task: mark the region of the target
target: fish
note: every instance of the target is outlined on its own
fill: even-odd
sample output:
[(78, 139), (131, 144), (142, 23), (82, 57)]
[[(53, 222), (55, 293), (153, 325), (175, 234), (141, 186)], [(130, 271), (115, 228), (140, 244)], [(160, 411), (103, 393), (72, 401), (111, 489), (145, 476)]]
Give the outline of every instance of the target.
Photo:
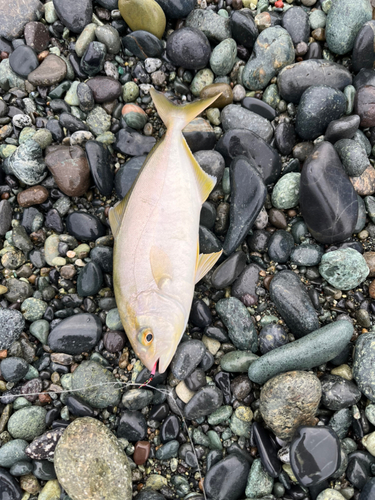
[(175, 105), (159, 92), (150, 88), (150, 93), (157, 111), (167, 129), (164, 136), (149, 153), (128, 194), (109, 211), (109, 221), (114, 239), (114, 262), (113, 269), (115, 297), (121, 321), (134, 351), (145, 367), (154, 374), (157, 366), (159, 373), (164, 373), (172, 359), (187, 325), (194, 293), (194, 286), (215, 264), (221, 255), (221, 251), (210, 254), (199, 254), (199, 222), (201, 207), (216, 183), (216, 178), (204, 172), (195, 159), (182, 133), (185, 126), (214, 102), (220, 94), (207, 99), (195, 101), (184, 106)]

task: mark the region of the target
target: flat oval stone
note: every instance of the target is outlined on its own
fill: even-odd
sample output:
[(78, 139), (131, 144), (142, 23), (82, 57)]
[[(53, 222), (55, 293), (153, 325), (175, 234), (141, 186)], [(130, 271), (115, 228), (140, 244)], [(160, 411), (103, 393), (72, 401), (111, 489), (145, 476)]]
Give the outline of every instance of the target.
[(61, 81), (65, 78), (67, 71), (67, 66), (65, 62), (59, 57), (53, 54), (50, 54), (44, 59), (38, 68), (37, 68), (28, 75), (28, 80), (32, 85), (37, 86), (42, 86), (44, 87), (59, 83)]
[(217, 302), (215, 307), (221, 319), (227, 328), (229, 337), (230, 339), (237, 349), (244, 350), (250, 350), (256, 353), (258, 346), (258, 341), (255, 326), (247, 309), (242, 302), (234, 297), (231, 297), (226, 299), (222, 299)]
[(28, 371), (29, 367), (28, 363), (22, 358), (13, 356), (15, 357), (6, 358), (1, 361), (0, 366), (1, 373), (3, 377), (7, 382), (11, 382), (16, 383), (24, 378), (24, 377)]
[(260, 411), (262, 416), (268, 427), (281, 439), (288, 441), (292, 438), (297, 428), (302, 425), (313, 425), (315, 414), (318, 408), (321, 397), (321, 388), (319, 380), (315, 374), (301, 371), (292, 371), (275, 376), (267, 381), (261, 390), (260, 397)]
[(48, 339), (48, 344), (53, 351), (74, 355), (80, 354), (83, 352), (90, 352), (100, 340), (102, 332), (102, 324), (98, 316), (86, 313), (82, 313), (64, 319), (53, 328)]
[(53, 429), (34, 439), (26, 449), (25, 452), (27, 456), (35, 460), (45, 460), (49, 459), (53, 460), (55, 448), (65, 429), (60, 427), (60, 428)]
[(274, 109), (270, 105), (263, 101), (259, 99), (252, 97), (245, 97), (242, 101), (241, 105), (245, 108), (271, 121), (276, 117), (276, 113)]
[(315, 147), (313, 152), (305, 162), (301, 175), (300, 194), (300, 205), (302, 214), (310, 232), (316, 240), (322, 243), (332, 243), (342, 241), (351, 236), (354, 230), (358, 216), (358, 203), (355, 191), (344, 171), (339, 158), (332, 144), (323, 141)]
[(221, 96), (209, 107), (213, 107), (221, 109), (233, 102), (233, 93), (230, 85), (223, 83), (214, 83), (209, 85), (208, 85), (203, 88), (200, 93), (200, 98), (204, 99), (213, 97), (221, 92)]
[(74, 0), (53, 0), (54, 7), (58, 16), (61, 21), (68, 29), (74, 33), (80, 33), (84, 28), (87, 25), (91, 22), (93, 11), (91, 0), (84, 0), (77, 2)]
[(351, 248), (340, 248), (340, 249), (324, 254), (319, 267), (319, 272), (331, 285), (340, 290), (348, 290), (358, 287), (366, 278), (370, 271), (364, 258), (359, 252)]
[(214, 386), (205, 386), (198, 390), (186, 405), (184, 409), (184, 415), (186, 419), (192, 420), (209, 415), (216, 410), (222, 405), (223, 401), (223, 394), (221, 390)]
[(8, 424), (8, 431), (14, 439), (22, 439), (27, 441), (31, 441), (36, 437), (44, 433), (46, 426), (45, 421), (46, 411), (44, 408), (37, 406), (29, 406), (21, 409), (13, 413), (9, 419)]
[(132, 31), (143, 30), (151, 33), (160, 39), (163, 36), (166, 24), (166, 17), (160, 5), (155, 0), (119, 0), (119, 9), (123, 18)]
[(369, 69), (373, 69), (375, 60), (374, 50), (373, 50), (375, 39), (375, 21), (372, 20), (367, 22), (362, 26), (357, 35), (354, 44), (353, 48), (352, 57), (353, 71), (357, 73), (363, 68)]
[(113, 189), (114, 175), (111, 167), (109, 154), (107, 148), (102, 143), (95, 141), (87, 141), (85, 147), (87, 158), (95, 184), (99, 191), (104, 196), (110, 196)]
[(48, 191), (45, 187), (41, 186), (34, 186), (20, 192), (17, 196), (17, 201), (20, 206), (26, 208), (31, 206), (40, 204), (44, 203), (47, 199), (49, 195)]
[(286, 11), (283, 15), (282, 20), (282, 27), (287, 30), (295, 46), (296, 45), (301, 42), (307, 43), (309, 39), (310, 31), (309, 17), (305, 10), (298, 6), (294, 6)]
[(288, 102), (298, 103), (302, 95), (310, 86), (317, 85), (326, 85), (330, 87), (342, 90), (347, 86), (352, 84), (352, 77), (350, 72), (341, 65), (333, 62), (320, 59), (311, 59), (286, 66), (278, 75), (277, 83), (281, 97)]
[(370, 401), (375, 402), (375, 385), (374, 370), (375, 342), (375, 334), (371, 333), (365, 333), (358, 338), (354, 353), (353, 372), (353, 376), (360, 390)]
[(239, 251), (234, 253), (221, 264), (217, 268), (212, 275), (211, 282), (214, 287), (218, 289), (221, 289), (226, 287), (233, 283), (236, 278), (240, 275), (246, 264), (246, 256), (243, 252)]
[(34, 50), (30, 47), (26, 45), (21, 45), (16, 48), (9, 56), (9, 62), (10, 66), (15, 73), (22, 78), (27, 78), (27, 76), (39, 66), (38, 58)]
[(20, 500), (23, 496), (23, 492), (20, 487), (19, 484), (13, 476), (5, 469), (0, 467), (0, 488), (1, 500)]
[(67, 216), (66, 221), (66, 225), (68, 233), (80, 240), (87, 241), (94, 241), (100, 237), (105, 235), (106, 233), (105, 227), (97, 217), (91, 214), (84, 212), (75, 212)]
[(211, 52), (211, 48), (207, 37), (198, 29), (190, 27), (187, 27), (174, 31), (168, 39), (166, 48), (168, 57), (174, 65), (183, 67), (187, 69), (200, 69), (205, 67), (209, 60)]
[(218, 500), (236, 500), (244, 495), (248, 474), (249, 474), (250, 466), (249, 462), (239, 454), (233, 453), (211, 466), (205, 477), (205, 489), (207, 494), (210, 498), (214, 498)]
[(116, 135), (116, 141), (114, 145), (115, 149), (124, 154), (131, 156), (140, 156), (149, 153), (157, 141), (154, 137), (150, 136), (145, 136), (128, 127), (120, 130)]
[(283, 230), (279, 230), (274, 232), (270, 238), (268, 244), (268, 254), (273, 261), (279, 263), (285, 263), (289, 259), (291, 252), (294, 247), (294, 240), (291, 234)]
[(240, 10), (234, 10), (230, 18), (231, 29), (233, 38), (238, 44), (243, 46), (250, 50), (252, 50), (256, 40), (258, 36), (258, 29), (253, 17), (250, 9), (245, 8)]
[(290, 329), (297, 338), (303, 337), (319, 328), (319, 322), (317, 313), (299, 277), (293, 271), (282, 271), (275, 275), (270, 284), (270, 296), (278, 311), (283, 318)]
[[(89, 498), (96, 500), (103, 498), (111, 498), (111, 500), (132, 500), (132, 486), (130, 466), (126, 454), (117, 439), (103, 423), (90, 417), (85, 417), (77, 419), (67, 427), (56, 448), (54, 462), (57, 477), (59, 482), (70, 497), (74, 500), (82, 498)], [(84, 453), (85, 461), (80, 459)], [(96, 480), (101, 477), (100, 482)], [(95, 483), (95, 488), (91, 487)]]
[(121, 95), (122, 89), (120, 82), (110, 77), (104, 76), (97, 76), (86, 81), (87, 84), (93, 92), (94, 99), (96, 103), (101, 103), (110, 102), (116, 99)]
[(132, 53), (137, 57), (143, 60), (147, 58), (152, 57), (156, 58), (161, 57), (163, 50), (163, 46), (161, 41), (153, 34), (143, 30), (137, 30), (126, 36), (122, 40), (123, 47), (128, 50)]
[(366, 170), (369, 165), (368, 157), (365, 150), (362, 145), (351, 139), (341, 139), (336, 142), (334, 146), (339, 155), (345, 171), (348, 176), (359, 176)]
[(308, 140), (312, 140), (316, 138), (320, 135), (324, 134), (330, 122), (339, 118), (345, 113), (346, 107), (346, 97), (342, 92), (330, 87), (323, 85), (309, 87), (303, 94), (298, 107), (296, 118), (296, 133), (303, 139)]
[(237, 43), (231, 38), (229, 38), (224, 40), (214, 48), (211, 54), (210, 59), (210, 66), (214, 74), (218, 76), (224, 76), (228, 74), (232, 70), (235, 60), (237, 56)]
[(173, 358), (171, 364), (171, 370), (174, 376), (179, 380), (183, 380), (189, 376), (196, 368), (202, 360), (204, 356), (206, 349), (202, 341), (196, 340), (189, 340), (191, 341), (184, 342), (179, 345)]
[(369, 3), (365, 0), (343, 0), (339, 2), (333, 2), (331, 7), (328, 12), (326, 26), (326, 41), (329, 48), (332, 52), (338, 55), (343, 55), (350, 51), (353, 47), (357, 35), (363, 24), (372, 19), (372, 9)]
[(77, 292), (79, 296), (83, 297), (92, 296), (96, 295), (102, 287), (103, 281), (103, 277), (102, 272), (100, 267), (97, 263), (93, 262), (89, 262), (81, 271), (77, 279)]
[(250, 365), (249, 372), (249, 379), (256, 383), (262, 384), (274, 376), (280, 373), (292, 370), (308, 370), (315, 366), (318, 366), (332, 359), (340, 353), (346, 346), (349, 342), (353, 334), (353, 326), (349, 321), (341, 320), (321, 328), (291, 343), (273, 350), (260, 357)]
[(238, 105), (231, 104), (224, 108), (221, 114), (222, 125), (225, 132), (234, 129), (243, 128), (257, 134), (259, 136), (267, 142), (270, 142), (273, 134), (273, 129), (269, 121), (258, 114), (248, 110)]
[(277, 181), (281, 172), (281, 158), (277, 151), (255, 133), (248, 130), (236, 128), (230, 130), (223, 135), (218, 142), (215, 149), (224, 157), (226, 166), (230, 166), (232, 160), (239, 156), (243, 156), (253, 159), (262, 175), (265, 185), (273, 183)]
[(265, 430), (258, 422), (254, 422), (252, 429), (254, 440), (259, 452), (261, 461), (263, 466), (269, 475), (274, 478), (278, 477), (281, 472), (281, 464), (277, 456), (277, 451), (269, 435)]
[(142, 441), (146, 437), (147, 427), (146, 421), (144, 415), (138, 411), (134, 411), (126, 410), (122, 413), (117, 430), (117, 436), (120, 438), (124, 438), (131, 442)]
[(333, 144), (341, 139), (352, 139), (358, 129), (360, 122), (360, 117), (357, 115), (352, 115), (343, 117), (337, 120), (333, 120), (328, 126), (325, 135), (325, 140), (330, 142)]

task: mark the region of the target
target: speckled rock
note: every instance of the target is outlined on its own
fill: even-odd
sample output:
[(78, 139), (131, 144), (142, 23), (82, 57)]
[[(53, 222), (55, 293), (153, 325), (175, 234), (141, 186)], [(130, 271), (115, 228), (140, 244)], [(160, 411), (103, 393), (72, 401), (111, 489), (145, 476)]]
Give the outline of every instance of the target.
[(223, 109), (221, 116), (222, 124), (224, 131), (226, 131), (239, 128), (249, 130), (255, 133), (267, 142), (270, 142), (273, 134), (273, 129), (269, 121), (258, 114), (248, 110), (238, 105), (230, 104)]
[(0, 37), (3, 37), (8, 40), (12, 40), (21, 36), (24, 27), (28, 22), (37, 20), (43, 9), (42, 3), (38, 0), (15, 0), (10, 3), (5, 0), (0, 0), (0, 6), (1, 16)]
[(117, 439), (103, 423), (90, 417), (85, 417), (77, 419), (68, 426), (59, 442), (55, 451), (54, 463), (58, 480), (72, 500), (80, 500), (84, 498), (92, 500), (101, 500), (105, 498), (113, 500), (132, 500), (132, 485), (130, 467), (126, 454)]
[(346, 320), (342, 320), (327, 325), (293, 342), (273, 350), (262, 356), (251, 364), (249, 370), (249, 379), (256, 383), (262, 384), (274, 376), (286, 371), (295, 370), (307, 370), (313, 367), (323, 364), (337, 356), (348, 344), (353, 334), (354, 330), (352, 324)]
[(227, 38), (229, 39), (224, 40), (219, 44), (215, 47), (211, 54), (210, 61), (210, 65), (213, 72), (218, 76), (224, 76), (228, 74), (232, 69), (237, 55), (237, 43), (231, 38)]
[(282, 209), (287, 209), (295, 207), (298, 203), (299, 198), (301, 174), (296, 172), (290, 172), (281, 177), (281, 178), (276, 184), (272, 192), (272, 203), (275, 208)]
[(369, 163), (366, 152), (362, 145), (351, 139), (339, 139), (334, 145), (335, 148), (339, 155), (345, 171), (348, 176), (360, 176), (366, 169), (369, 165)]
[(44, 408), (37, 406), (31, 406), (19, 410), (12, 414), (8, 422), (8, 430), (12, 437), (16, 439), (22, 439), (27, 441), (31, 441), (36, 437), (42, 434), (45, 430), (46, 426), (45, 421), (46, 411)]
[(34, 185), (38, 184), (46, 177), (45, 166), (42, 150), (39, 144), (31, 138), (21, 144), (8, 160), (8, 165), (11, 173), (12, 173), (21, 181), (28, 185)]
[(356, 36), (364, 23), (372, 19), (372, 9), (370, 3), (366, 0), (334, 0), (327, 16), (326, 29), (326, 39), (329, 49), (336, 54), (340, 55), (345, 54), (353, 48)]
[(0, 350), (9, 349), (13, 342), (18, 339), (23, 330), (25, 325), (25, 321), (22, 315), (19, 311), (10, 309), (0, 309)]
[(263, 466), (261, 460), (258, 458), (252, 463), (245, 492), (247, 497), (252, 498), (260, 498), (268, 495), (272, 493), (273, 486), (274, 480), (266, 471)]
[(301, 371), (292, 371), (274, 377), (267, 382), (262, 388), (260, 396), (260, 409), (262, 416), (266, 423), (280, 439), (289, 440), (292, 438), (295, 431), (300, 425), (314, 425), (314, 419), (315, 413), (318, 408), (321, 396), (321, 388), (319, 380), (315, 374)]
[(353, 372), (353, 376), (361, 392), (369, 399), (373, 402), (375, 402), (375, 377), (374, 373), (375, 365), (374, 361), (375, 359), (375, 334), (371, 333), (367, 333), (360, 336), (357, 340), (354, 353)]
[(230, 20), (217, 14), (211, 10), (195, 9), (190, 13), (185, 22), (186, 26), (198, 29), (204, 33), (211, 42), (217, 44), (226, 39), (231, 37)]
[(340, 290), (350, 290), (360, 285), (366, 278), (370, 272), (366, 262), (362, 255), (354, 249), (348, 248), (345, 248), (326, 253), (322, 258), (319, 268), (320, 274), (333, 286)]
[(291, 38), (287, 31), (279, 26), (275, 26), (266, 29), (259, 35), (254, 46), (255, 58), (250, 59), (245, 66), (243, 73), (243, 85), (251, 90), (260, 90), (265, 88), (272, 78), (276, 75), (286, 66), (294, 62), (295, 54), (293, 43)]

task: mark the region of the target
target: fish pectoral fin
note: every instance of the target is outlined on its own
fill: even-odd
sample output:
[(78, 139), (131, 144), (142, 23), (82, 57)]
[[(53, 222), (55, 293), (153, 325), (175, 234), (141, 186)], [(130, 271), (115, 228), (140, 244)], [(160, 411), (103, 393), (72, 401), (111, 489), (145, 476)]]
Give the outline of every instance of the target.
[(212, 268), (218, 260), (222, 253), (222, 249), (220, 252), (208, 254), (200, 254), (198, 257), (197, 264), (196, 268), (195, 283), (198, 283)]
[(155, 281), (157, 285), (160, 289), (168, 283), (172, 278), (172, 265), (169, 257), (166, 252), (157, 246), (152, 246), (150, 252), (150, 260), (151, 270)]
[(122, 200), (109, 210), (109, 214), (108, 216), (113, 236), (116, 238), (120, 229), (122, 221), (130, 196), (130, 191)]
[(201, 203), (203, 204), (216, 184), (216, 177), (206, 173), (201, 167), (193, 155), (188, 145), (183, 138), (184, 146), (189, 157), (192, 165), (200, 197)]

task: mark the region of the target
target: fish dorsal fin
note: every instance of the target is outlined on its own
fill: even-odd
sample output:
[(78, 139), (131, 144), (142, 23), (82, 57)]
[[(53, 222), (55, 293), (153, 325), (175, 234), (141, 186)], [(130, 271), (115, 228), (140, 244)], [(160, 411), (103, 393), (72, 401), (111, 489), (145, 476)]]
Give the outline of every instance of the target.
[(218, 260), (222, 253), (222, 249), (220, 252), (208, 254), (199, 254), (197, 260), (195, 280), (195, 283), (198, 283), (212, 268)]
[(150, 252), (150, 260), (151, 270), (155, 281), (157, 285), (160, 289), (167, 284), (171, 280), (173, 276), (172, 269), (172, 265), (170, 259), (164, 250), (157, 246), (152, 246)]
[(113, 236), (116, 238), (119, 232), (124, 215), (127, 207), (131, 192), (131, 189), (126, 196), (122, 200), (109, 210), (109, 214), (108, 216)]
[(194, 157), (188, 145), (184, 138), (183, 140), (185, 149), (189, 157), (193, 170), (196, 181), (201, 203), (203, 204), (208, 197), (214, 187), (216, 183), (216, 177), (206, 173), (200, 166)]

